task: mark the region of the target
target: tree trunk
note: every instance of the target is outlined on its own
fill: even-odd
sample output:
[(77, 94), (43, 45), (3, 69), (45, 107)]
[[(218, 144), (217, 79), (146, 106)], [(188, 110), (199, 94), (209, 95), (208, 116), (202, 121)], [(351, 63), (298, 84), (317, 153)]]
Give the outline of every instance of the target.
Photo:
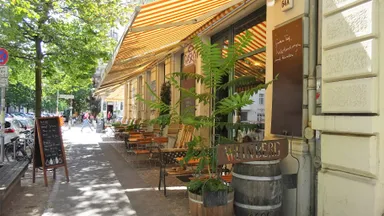
[(35, 85), (36, 93), (35, 91), (36, 96), (35, 101), (35, 116), (38, 117), (36, 118), (41, 117), (41, 113), (42, 91), (42, 82), (41, 84), (42, 78), (42, 62), (43, 56), (42, 49), (41, 45), (42, 41), (39, 37), (36, 37), (35, 40), (36, 53), (35, 66)]

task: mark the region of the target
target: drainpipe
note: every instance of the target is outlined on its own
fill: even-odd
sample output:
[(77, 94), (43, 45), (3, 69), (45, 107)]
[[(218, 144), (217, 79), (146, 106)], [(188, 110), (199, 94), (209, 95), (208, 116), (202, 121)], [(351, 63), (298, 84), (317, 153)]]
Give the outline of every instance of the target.
[(311, 210), (310, 208), (311, 215), (315, 215), (316, 203), (315, 201), (317, 194), (316, 195), (317, 187), (316, 181), (317, 175), (316, 170), (313, 163), (316, 155), (315, 140), (315, 135), (313, 130), (311, 130), (312, 126), (312, 116), (316, 114), (316, 70), (317, 60), (318, 30), (318, 0), (309, 0), (309, 7), (309, 60), (308, 83), (307, 89), (308, 105), (308, 121), (306, 126), (311, 129), (309, 131), (312, 133), (307, 141), (309, 149), (309, 153), (311, 157), (311, 171), (310, 169), (311, 177), (311, 187), (310, 200)]
[[(321, 113), (321, 89), (322, 85), (321, 81), (322, 73), (321, 69), (322, 59), (322, 7), (323, 1), (319, 1), (318, 4), (318, 18), (317, 22), (318, 26), (317, 39), (317, 45), (316, 80), (316, 91), (319, 96), (316, 100), (316, 115), (320, 115)], [(320, 131), (316, 131), (315, 140), (315, 157), (313, 162), (314, 164), (314, 168), (315, 184), (314, 189), (315, 187), (314, 208), (314, 213), (313, 215), (317, 216), (318, 212), (318, 173), (321, 169), (321, 138)]]

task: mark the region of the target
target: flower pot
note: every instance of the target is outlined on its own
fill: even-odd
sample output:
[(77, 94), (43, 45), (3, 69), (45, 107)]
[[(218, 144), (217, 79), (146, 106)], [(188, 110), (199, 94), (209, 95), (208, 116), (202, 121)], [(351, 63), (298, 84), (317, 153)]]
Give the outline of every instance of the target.
[(189, 201), (190, 215), (193, 216), (232, 216), (234, 215), (233, 206), (234, 195), (234, 191), (230, 192), (228, 192), (227, 197), (227, 204), (218, 206), (215, 206), (205, 207), (203, 203), (203, 196), (189, 192), (188, 193), (189, 197)]

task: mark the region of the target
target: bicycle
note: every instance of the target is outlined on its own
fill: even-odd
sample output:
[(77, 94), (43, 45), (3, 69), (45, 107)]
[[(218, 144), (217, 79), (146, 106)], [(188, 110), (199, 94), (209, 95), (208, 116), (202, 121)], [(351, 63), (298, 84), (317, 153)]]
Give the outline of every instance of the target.
[(11, 142), (6, 144), (5, 147), (5, 156), (8, 162), (17, 161), (28, 161), (29, 163), (32, 161), (33, 157), (34, 143), (33, 145), (34, 139), (30, 137), (34, 136), (33, 135), (33, 133), (29, 131), (25, 131), (27, 132), (22, 132), (20, 133), (25, 134), (25, 138), (16, 137), (11, 139)]

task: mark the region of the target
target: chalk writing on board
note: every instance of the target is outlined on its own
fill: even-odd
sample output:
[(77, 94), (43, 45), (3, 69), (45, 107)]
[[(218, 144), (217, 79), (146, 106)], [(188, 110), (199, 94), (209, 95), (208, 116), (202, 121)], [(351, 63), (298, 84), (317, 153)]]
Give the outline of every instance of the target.
[(60, 131), (58, 119), (49, 119), (45, 120), (40, 120), (39, 124), (40, 126), (41, 136), (45, 161), (44, 162), (45, 166), (52, 166), (65, 163), (64, 162), (63, 157), (61, 135), (61, 131)]
[(298, 42), (295, 43), (291, 38), (291, 36), (287, 34), (285, 34), (283, 38), (278, 39), (275, 43), (275, 57), (274, 62), (278, 62), (284, 60), (294, 57), (298, 52), (301, 52), (300, 48), (301, 50), (302, 45)]

